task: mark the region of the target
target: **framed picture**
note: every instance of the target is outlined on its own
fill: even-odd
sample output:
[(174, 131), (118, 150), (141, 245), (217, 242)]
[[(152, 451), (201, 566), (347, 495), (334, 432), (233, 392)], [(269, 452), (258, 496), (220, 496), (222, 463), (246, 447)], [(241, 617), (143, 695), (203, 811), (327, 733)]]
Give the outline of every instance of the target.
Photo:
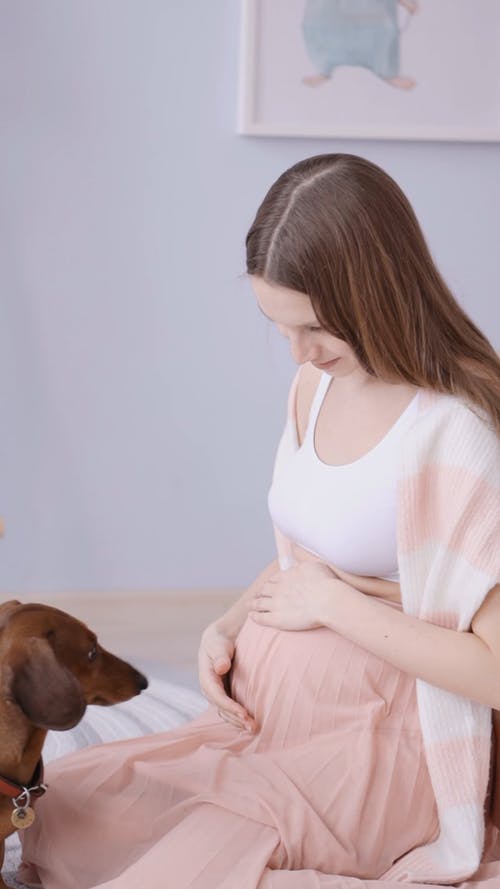
[(480, 141), (500, 141), (500, 0), (243, 0), (238, 132), (250, 135)]

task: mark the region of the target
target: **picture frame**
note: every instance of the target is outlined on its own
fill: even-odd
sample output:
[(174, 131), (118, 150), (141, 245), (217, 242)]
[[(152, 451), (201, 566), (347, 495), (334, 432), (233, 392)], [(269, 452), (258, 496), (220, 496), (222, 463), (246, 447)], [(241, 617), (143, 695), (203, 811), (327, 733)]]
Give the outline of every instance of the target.
[(344, 138), (499, 142), (500, 136), (500, 4), (497, 0), (242, 0), (240, 74), (237, 131), (242, 135), (323, 138)]

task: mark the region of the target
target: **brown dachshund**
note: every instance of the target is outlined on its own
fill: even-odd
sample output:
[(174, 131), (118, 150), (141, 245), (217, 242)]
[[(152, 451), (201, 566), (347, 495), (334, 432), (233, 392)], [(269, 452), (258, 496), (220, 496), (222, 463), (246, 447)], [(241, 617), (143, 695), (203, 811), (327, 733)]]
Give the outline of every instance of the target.
[[(63, 730), (70, 729), (80, 721), (88, 704), (110, 705), (130, 699), (148, 686), (148, 680), (132, 666), (101, 648), (94, 633), (81, 622), (62, 611), (42, 604), (23, 604), (13, 600), (0, 605), (0, 870), (3, 862), (5, 838), (19, 828), (26, 827), (33, 819), (33, 800), (44, 792), (41, 752), (48, 729)], [(31, 790), (30, 799), (26, 798), (25, 787)], [(0, 877), (0, 889), (6, 889), (6, 885)]]

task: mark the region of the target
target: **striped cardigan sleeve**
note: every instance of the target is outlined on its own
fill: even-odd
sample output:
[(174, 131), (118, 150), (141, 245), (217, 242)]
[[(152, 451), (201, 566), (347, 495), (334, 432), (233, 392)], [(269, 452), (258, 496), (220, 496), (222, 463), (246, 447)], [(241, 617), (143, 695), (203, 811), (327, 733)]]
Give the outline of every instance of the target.
[[(488, 593), (500, 580), (500, 446), (497, 436), (486, 420), (457, 398), (431, 394), (422, 400), (422, 412), (407, 437), (400, 467), (398, 506), (398, 558), (403, 606), (405, 612), (424, 620), (462, 632), (469, 631), (472, 619)], [(417, 679), (417, 700), (429, 771), (437, 803), (441, 832), (435, 843), (415, 849), (400, 860), (385, 876), (396, 880), (450, 883), (465, 879), (476, 871), (481, 861), (485, 835), (485, 800), (487, 792), (491, 757), (491, 709)]]

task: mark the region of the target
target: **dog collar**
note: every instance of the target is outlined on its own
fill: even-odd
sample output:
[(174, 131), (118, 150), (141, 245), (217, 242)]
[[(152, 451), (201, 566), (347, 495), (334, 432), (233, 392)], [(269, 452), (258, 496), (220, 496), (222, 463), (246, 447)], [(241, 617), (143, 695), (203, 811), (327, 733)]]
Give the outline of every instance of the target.
[(40, 757), (36, 767), (29, 786), (24, 786), (10, 780), (0, 775), (0, 793), (6, 795), (15, 800), (25, 796), (28, 802), (30, 797), (38, 797), (44, 794), (48, 787), (43, 782), (43, 761)]

